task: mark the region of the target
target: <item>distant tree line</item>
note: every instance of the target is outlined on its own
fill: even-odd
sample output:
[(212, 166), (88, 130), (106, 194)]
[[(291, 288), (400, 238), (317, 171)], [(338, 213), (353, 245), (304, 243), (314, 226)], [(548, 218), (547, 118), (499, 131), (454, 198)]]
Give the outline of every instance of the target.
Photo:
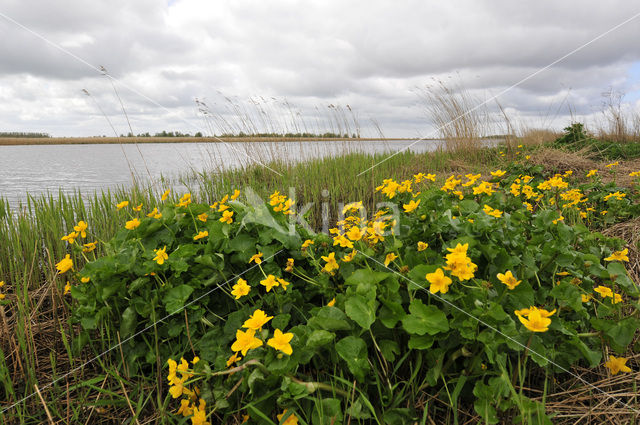
[(240, 132), (237, 134), (223, 134), (219, 137), (224, 137), (228, 138), (235, 137), (262, 137), (266, 138), (273, 137), (300, 138), (358, 138), (355, 133), (350, 136), (346, 133), (341, 135), (336, 133), (328, 132), (322, 134), (308, 133), (284, 133), (286, 134), (278, 133), (259, 133), (245, 134), (244, 132)]
[[(291, 138), (358, 138), (355, 133), (350, 136), (346, 133), (341, 135), (336, 133), (328, 132), (322, 134), (308, 133), (257, 133), (247, 134), (242, 131), (236, 134), (229, 134), (225, 133), (217, 137), (231, 138), (236, 137), (245, 137), (282, 138), (280, 137)], [(127, 135), (121, 134), (120, 137), (204, 137), (201, 132), (197, 132), (193, 135), (189, 133), (183, 133), (179, 131), (164, 131), (153, 134), (153, 135), (148, 132), (135, 135), (132, 133), (128, 133)]]
[(163, 130), (162, 132), (158, 132), (152, 135), (148, 132), (135, 135), (132, 133), (128, 133), (126, 136), (121, 133), (120, 137), (203, 137), (202, 132), (197, 132), (193, 135), (189, 133), (183, 133), (179, 131), (172, 131), (168, 132)]
[(0, 137), (9, 138), (47, 138), (51, 137), (50, 135), (46, 133), (30, 132), (0, 132)]

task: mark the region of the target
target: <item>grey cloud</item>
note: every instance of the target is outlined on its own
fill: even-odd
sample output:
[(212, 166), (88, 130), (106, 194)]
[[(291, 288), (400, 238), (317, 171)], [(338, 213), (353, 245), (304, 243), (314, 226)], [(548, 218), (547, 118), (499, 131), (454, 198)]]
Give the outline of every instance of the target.
[[(380, 123), (389, 135), (414, 135), (425, 132), (429, 125), (421, 99), (415, 94), (436, 79), (462, 84), (481, 100), (489, 98), (640, 11), (633, 2), (534, 2), (490, 1), (428, 2), (413, 0), (392, 3), (381, 1), (269, 1), (211, 2), (207, 0), (178, 0), (170, 5), (162, 0), (102, 1), (61, 0), (48, 2), (5, 0), (0, 10), (94, 65), (104, 65), (117, 80), (116, 86), (138, 132), (157, 131), (173, 126), (183, 131), (194, 131), (190, 124), (202, 125), (193, 99), (206, 99), (213, 111), (228, 120), (239, 120), (231, 102), (242, 103), (258, 123), (260, 114), (248, 98), (279, 99), (263, 103), (262, 110), (278, 116), (273, 119), (286, 125), (293, 110), (309, 123), (327, 120), (327, 104), (351, 105), (362, 125), (375, 133), (370, 117)], [(8, 42), (0, 45), (0, 127), (15, 130), (27, 128), (64, 135), (108, 134), (104, 118), (99, 116), (95, 105), (79, 91), (85, 87), (124, 133), (119, 102), (106, 78), (0, 17), (0, 33)], [(640, 61), (640, 25), (635, 20), (499, 97), (501, 104), (515, 115), (529, 118), (544, 115), (557, 104), (569, 102), (577, 114), (596, 115), (601, 93), (609, 87), (628, 92), (639, 85), (628, 73), (631, 66)], [(168, 108), (169, 112), (127, 90), (128, 85)], [(556, 115), (567, 118), (568, 108), (565, 104)], [(285, 99), (291, 107), (281, 107)]]

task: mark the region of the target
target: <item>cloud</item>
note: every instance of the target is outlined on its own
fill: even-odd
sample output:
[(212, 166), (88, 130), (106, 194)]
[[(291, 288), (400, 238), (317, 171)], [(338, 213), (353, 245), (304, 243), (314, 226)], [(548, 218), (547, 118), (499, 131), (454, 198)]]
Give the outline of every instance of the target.
[[(597, 113), (602, 93), (609, 88), (631, 92), (630, 101), (637, 100), (640, 54), (640, 17), (599, 39), (513, 89), (508, 88), (640, 12), (634, 2), (532, 2), (492, 1), (426, 2), (415, 0), (393, 3), (382, 1), (299, 1), (293, 0), (214, 2), (203, 0), (96, 1), (64, 0), (53, 2), (6, 0), (0, 8), (0, 12), (96, 67), (105, 66), (113, 78), (136, 132), (176, 130), (193, 132), (207, 127), (197, 112), (196, 98), (206, 101), (215, 119), (215, 130), (249, 128), (337, 127), (337, 105), (372, 135), (378, 122), (386, 135), (411, 136), (427, 133), (431, 127), (418, 92), (438, 80), (464, 86), (481, 101), (509, 89), (499, 97), (501, 105), (523, 119), (553, 121), (544, 117), (552, 111), (559, 120), (568, 119), (569, 109), (587, 117)], [(0, 129), (44, 131), (57, 135), (111, 134), (111, 129), (94, 102), (99, 105), (122, 133), (128, 132), (116, 94), (106, 77), (12, 22), (0, 16), (0, 31), (8, 42), (0, 44)], [(82, 95), (82, 88), (91, 91), (92, 99)]]

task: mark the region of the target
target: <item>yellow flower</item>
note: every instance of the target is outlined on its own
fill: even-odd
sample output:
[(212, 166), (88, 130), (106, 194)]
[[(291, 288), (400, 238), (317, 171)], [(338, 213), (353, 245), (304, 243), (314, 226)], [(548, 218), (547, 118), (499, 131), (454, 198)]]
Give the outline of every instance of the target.
[(606, 165), (607, 168), (611, 168), (619, 165), (619, 161), (617, 161)]
[(345, 255), (342, 259), (343, 262), (348, 262), (352, 261), (355, 256), (357, 253), (357, 252), (354, 248), (349, 254)]
[(327, 303), (327, 306), (332, 307), (334, 306), (336, 301), (335, 297)]
[(279, 286), (279, 282), (277, 281), (276, 277), (270, 274), (266, 278), (260, 281), (260, 284), (266, 287), (266, 291), (269, 292), (274, 287)]
[(183, 417), (187, 417), (193, 414), (193, 409), (191, 406), (190, 401), (186, 399), (182, 399), (181, 401), (181, 405), (177, 412), (175, 413), (180, 414), (184, 415), (183, 416)]
[(244, 357), (248, 351), (248, 350), (257, 348), (263, 345), (263, 341), (255, 337), (255, 330), (249, 329), (245, 332), (239, 329), (236, 332), (236, 341), (232, 344), (231, 349), (232, 351), (241, 352)]
[(129, 205), (129, 201), (122, 201), (116, 205), (117, 209), (118, 210), (119, 210)]
[(161, 265), (168, 259), (168, 255), (166, 252), (166, 245), (161, 249), (153, 249), (156, 254), (152, 261), (157, 261), (157, 264)]
[(488, 195), (490, 195), (494, 193), (492, 184), (488, 182), (482, 182), (481, 184), (473, 188), (473, 193), (474, 195), (478, 195), (484, 193)]
[(640, 177), (640, 171), (634, 171), (636, 172), (632, 172), (628, 175), (631, 177)]
[(449, 285), (453, 282), (449, 277), (445, 276), (443, 270), (439, 267), (434, 273), (430, 273), (426, 274), (426, 278), (430, 285), (429, 291), (434, 294), (438, 292), (444, 293), (448, 292)]
[(278, 281), (280, 285), (285, 291), (287, 290), (287, 286), (291, 283), (281, 278), (277, 278)]
[(361, 200), (357, 202), (353, 202), (348, 204), (343, 207), (342, 213), (343, 215), (347, 213), (348, 212), (356, 212), (361, 209), (363, 208)]
[(56, 264), (56, 269), (60, 272), (58, 273), (62, 274), (73, 268), (73, 261), (70, 257), (70, 254), (66, 254), (65, 258)]
[(507, 271), (505, 274), (499, 273), (497, 274), (497, 278), (503, 283), (511, 290), (512, 290), (521, 283), (521, 281), (517, 281), (515, 277), (513, 275), (511, 271)]
[(496, 170), (489, 173), (494, 177), (501, 177), (505, 175), (506, 173), (506, 171), (500, 170)]
[(162, 216), (162, 214), (158, 212), (158, 210), (156, 206), (148, 215), (147, 213), (147, 217), (155, 218), (156, 219), (160, 219)]
[(357, 241), (361, 239), (363, 235), (359, 227), (357, 226), (352, 226), (346, 234), (346, 235), (349, 239), (353, 241)]
[(172, 190), (168, 189), (162, 194), (161, 199), (161, 201), (165, 201), (168, 197), (171, 191)]
[(556, 312), (555, 309), (550, 312), (544, 309), (540, 309), (533, 306), (528, 309), (516, 310), (515, 313), (518, 318), (524, 325), (527, 329), (533, 332), (544, 332), (548, 331), (548, 327), (551, 323), (551, 319), (548, 318)]
[(591, 170), (587, 173), (586, 177), (591, 177), (596, 175), (598, 171), (597, 169), (593, 169)]
[(193, 240), (196, 241), (203, 238), (207, 237), (209, 235), (207, 230), (204, 231), (199, 231), (198, 234), (193, 237)]
[(197, 216), (197, 217), (200, 221), (205, 222), (207, 221), (208, 215), (207, 213), (203, 213)]
[(189, 193), (185, 193), (180, 199), (178, 204), (176, 205), (179, 207), (185, 207), (192, 203), (191, 194)]
[(428, 243), (423, 242), (419, 241), (417, 245), (417, 250), (419, 251), (423, 251), (427, 249), (429, 245), (428, 244)]
[(141, 211), (143, 205), (142, 203), (137, 206), (133, 207), (132, 206), (133, 211), (139, 212), (140, 211)]
[(126, 222), (125, 224), (125, 228), (129, 230), (132, 230), (136, 228), (141, 224), (139, 220), (137, 218), (133, 218), (135, 219)]
[(234, 189), (234, 192), (230, 197), (231, 200), (233, 200), (237, 199), (240, 195), (240, 191), (236, 189), (235, 191)]
[(71, 290), (71, 285), (69, 281), (67, 281), (65, 287), (64, 286), (64, 291), (63, 295), (67, 295)]
[(218, 220), (221, 222), (225, 222), (229, 224), (231, 224), (233, 221), (232, 217), (234, 213), (233, 212), (233, 211), (226, 210), (223, 212), (223, 216)]
[(425, 174), (423, 173), (418, 173), (413, 175), (415, 183), (419, 183), (422, 182), (423, 179), (425, 179)]
[(503, 212), (497, 209), (494, 209), (488, 205), (485, 204), (483, 210), (485, 213), (496, 218), (498, 218), (502, 216)]
[(608, 368), (613, 376), (620, 372), (631, 372), (631, 368), (625, 365), (629, 358), (620, 357), (618, 358), (610, 355), (608, 361), (604, 363), (604, 366)]
[(292, 348), (290, 342), (293, 337), (293, 333), (284, 333), (279, 329), (275, 329), (274, 337), (267, 341), (267, 345), (288, 355), (292, 355)]
[(247, 281), (241, 278), (239, 278), (237, 282), (232, 288), (231, 294), (235, 297), (236, 300), (246, 295), (250, 292), (251, 287), (247, 284)]
[(261, 261), (261, 257), (263, 257), (263, 253), (259, 252), (258, 253), (253, 255), (250, 259), (248, 263), (254, 262), (257, 264), (261, 264), (262, 260)]
[(403, 204), (403, 207), (406, 213), (412, 212), (412, 211), (416, 210), (419, 205), (421, 201), (420, 200), (416, 201), (412, 200), (407, 204)]
[(321, 256), (322, 260), (326, 261), (325, 267), (324, 265), (323, 270), (330, 273), (334, 270), (337, 270), (339, 267), (339, 265), (335, 259), (335, 254), (336, 253), (332, 252), (327, 256)]
[(200, 399), (200, 405), (198, 409), (199, 410), (194, 410), (193, 416), (191, 418), (191, 424), (194, 425), (211, 425), (209, 421), (206, 420), (205, 403), (203, 399)]
[[(291, 414), (283, 423), (282, 425), (298, 425), (298, 419), (296, 415), (295, 414)], [(277, 415), (278, 421), (279, 419), (280, 422), (287, 412), (287, 409), (285, 409), (282, 414)]]
[(557, 223), (564, 220), (564, 218), (561, 214), (557, 219), (552, 220), (553, 225), (554, 224), (558, 224)]
[(313, 242), (315, 241), (307, 239), (309, 240), (305, 240), (302, 245), (302, 250), (308, 249), (307, 248), (311, 245), (315, 243)]
[(386, 255), (384, 262), (385, 267), (389, 267), (387, 266), (393, 261), (399, 257), (394, 253), (390, 253)]
[(588, 294), (581, 294), (581, 301), (584, 303), (590, 301), (592, 299), (592, 295)]
[(353, 243), (344, 235), (338, 235), (333, 238), (334, 240), (333, 246), (338, 245), (340, 245), (340, 247), (347, 248), (353, 248)]
[(613, 299), (613, 291), (609, 288), (605, 286), (600, 285), (600, 286), (594, 288), (594, 291), (601, 295), (603, 298), (608, 297), (612, 297)]
[(294, 263), (294, 259), (292, 258), (288, 258), (287, 261), (285, 269), (286, 272), (291, 272), (293, 271)]
[(628, 262), (629, 261), (628, 254), (628, 250), (626, 247), (624, 250), (615, 252), (610, 256), (605, 258), (604, 260), (607, 261), (624, 261)]
[(239, 357), (238, 352), (236, 352), (231, 356), (230, 356), (226, 363), (226, 366), (229, 367), (243, 358)]
[(90, 252), (96, 249), (97, 243), (97, 239), (96, 241), (88, 243), (83, 244), (83, 248), (82, 251), (85, 252)]
[(169, 390), (169, 391), (171, 395), (174, 399), (181, 397), (185, 389), (183, 385), (182, 381), (177, 381)]
[(264, 325), (274, 317), (272, 316), (267, 316), (264, 310), (256, 309), (249, 319), (246, 320), (242, 326), (242, 327), (258, 331), (261, 330)]
[(75, 227), (74, 225), (74, 231), (78, 233), (79, 233), (82, 238), (86, 238), (87, 236), (86, 231), (88, 227), (87, 223), (84, 221), (79, 221)]
[(622, 301), (622, 297), (621, 295), (617, 293), (613, 293), (613, 297), (612, 302), (614, 304), (616, 304)]
[(61, 240), (66, 241), (70, 244), (73, 244), (78, 236), (78, 234), (74, 231), (69, 234), (62, 237)]

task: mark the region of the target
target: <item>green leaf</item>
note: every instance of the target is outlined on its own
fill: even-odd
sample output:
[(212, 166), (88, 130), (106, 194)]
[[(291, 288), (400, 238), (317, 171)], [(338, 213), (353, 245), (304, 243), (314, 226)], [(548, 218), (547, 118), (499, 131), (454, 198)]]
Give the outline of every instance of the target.
[(575, 311), (580, 311), (585, 310), (581, 298), (581, 292), (576, 286), (564, 281), (558, 285), (554, 287), (550, 293), (553, 296), (559, 301), (559, 305), (563, 307), (567, 305), (571, 307)]
[(242, 233), (229, 240), (229, 250), (239, 252), (247, 251), (251, 250), (255, 248), (256, 242), (255, 238), (245, 233)]
[(381, 299), (382, 306), (378, 313), (378, 317), (384, 326), (391, 329), (395, 327), (396, 323), (404, 318), (406, 314), (401, 304), (387, 300)]
[(376, 300), (368, 301), (362, 296), (358, 295), (352, 295), (347, 298), (345, 302), (345, 309), (347, 316), (353, 320), (364, 329), (369, 329), (375, 320), (376, 312)]
[(291, 316), (290, 314), (280, 314), (274, 317), (271, 324), (272, 324), (273, 329), (280, 329), (282, 332), (286, 328), (289, 323)]
[(338, 425), (343, 422), (341, 404), (340, 400), (333, 398), (326, 398), (324, 399), (316, 399), (315, 406), (312, 417), (312, 423), (322, 425)]
[(162, 300), (168, 313), (172, 314), (182, 309), (186, 301), (194, 290), (191, 286), (185, 285), (184, 284), (175, 287), (168, 291)]
[(328, 344), (333, 341), (335, 337), (335, 333), (324, 330), (314, 330), (309, 336), (307, 342), (307, 346), (313, 348), (317, 347), (321, 347)]
[(449, 330), (448, 321), (445, 314), (436, 307), (432, 305), (425, 305), (420, 299), (413, 299), (409, 307), (410, 314), (405, 317), (402, 321), (403, 326), (406, 331), (411, 334), (423, 335), (427, 333), (431, 335), (434, 335), (440, 332), (445, 332)]
[(336, 343), (336, 350), (338, 354), (346, 363), (349, 369), (358, 381), (364, 381), (365, 374), (369, 373), (370, 367), (368, 360), (368, 356), (366, 343), (360, 338), (353, 336), (349, 336), (344, 338)]
[(385, 272), (378, 272), (367, 269), (358, 269), (350, 276), (345, 280), (345, 284), (350, 285), (358, 285), (359, 283), (376, 284), (380, 282), (390, 276), (392, 274)]
[(394, 341), (385, 339), (379, 341), (378, 344), (383, 355), (388, 361), (393, 362), (398, 354), (400, 354), (400, 346)]
[(122, 315), (122, 320), (120, 324), (120, 337), (124, 339), (133, 334), (137, 324), (137, 314), (135, 310), (132, 306), (128, 306), (125, 310)]
[(419, 350), (428, 349), (432, 346), (435, 341), (434, 336), (430, 335), (411, 335), (409, 340), (408, 347), (411, 349), (415, 349)]
[(317, 329), (323, 329), (329, 331), (346, 330), (350, 330), (352, 326), (347, 319), (347, 317), (341, 310), (336, 307), (323, 307), (318, 311), (317, 315), (308, 320), (308, 325)]

